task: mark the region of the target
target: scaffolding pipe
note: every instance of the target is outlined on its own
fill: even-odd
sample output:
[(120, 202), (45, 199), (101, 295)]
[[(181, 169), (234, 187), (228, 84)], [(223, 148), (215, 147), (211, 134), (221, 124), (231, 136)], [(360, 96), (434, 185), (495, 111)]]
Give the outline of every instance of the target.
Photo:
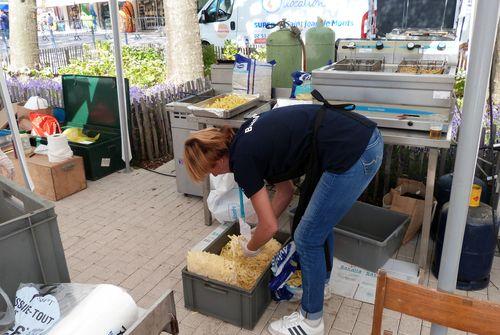
[(117, 92), (119, 107), (120, 124), (122, 147), (122, 158), (125, 163), (125, 172), (127, 173), (132, 171), (130, 167), (131, 155), (128, 127), (127, 114), (128, 108), (126, 98), (127, 96), (125, 87), (125, 81), (123, 73), (123, 66), (121, 50), (121, 45), (119, 29), (118, 6), (118, 0), (110, 0), (109, 3), (110, 13), (112, 24), (113, 39), (114, 53), (116, 72)]
[(34, 189), (34, 184), (31, 178), (28, 168), (24, 150), (19, 131), (18, 125), (16, 120), (15, 113), (11, 100), (10, 95), (8, 88), (4, 71), (0, 67), (0, 96), (3, 102), (4, 108), (7, 115), (9, 125), (12, 135), (12, 139), (15, 150), (20, 163), (22, 174), (23, 172), (23, 177), (26, 188), (33, 192)]
[[(450, 203), (439, 272), (438, 291), (455, 292), (461, 252), (469, 206), (469, 198), (474, 176), (480, 139), (482, 118), (485, 107), (486, 95), (489, 79), (499, 16), (500, 0), (476, 0), (475, 16), (480, 20), (474, 20), (474, 24), (470, 43), (468, 71), (466, 81), (462, 119), (457, 150), (457, 155), (454, 167), (454, 175), (451, 192)], [(433, 324), (431, 330), (431, 335), (447, 335), (447, 328), (442, 326)]]

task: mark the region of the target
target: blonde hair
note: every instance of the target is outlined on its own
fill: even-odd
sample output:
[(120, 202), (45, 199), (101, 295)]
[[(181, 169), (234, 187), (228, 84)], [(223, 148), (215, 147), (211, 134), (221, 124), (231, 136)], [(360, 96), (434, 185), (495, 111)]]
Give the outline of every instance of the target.
[(192, 133), (186, 141), (184, 151), (184, 163), (191, 179), (197, 182), (201, 182), (210, 172), (211, 169), (215, 166), (216, 162), (229, 152), (230, 145), (234, 136), (234, 131), (229, 127), (225, 126), (221, 128), (208, 128)]

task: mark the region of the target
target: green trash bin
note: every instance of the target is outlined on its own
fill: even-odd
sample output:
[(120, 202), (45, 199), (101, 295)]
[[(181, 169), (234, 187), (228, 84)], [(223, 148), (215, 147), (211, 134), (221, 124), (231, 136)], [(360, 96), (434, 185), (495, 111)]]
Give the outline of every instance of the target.
[[(94, 181), (124, 168), (125, 164), (122, 158), (120, 123), (116, 82), (116, 77), (69, 75), (62, 75), (62, 81), (65, 116), (66, 122), (62, 128), (74, 127), (83, 128), (85, 134), (92, 137), (99, 133), (101, 137), (94, 143), (85, 144), (70, 142), (69, 144), (75, 155), (83, 157), (86, 179)], [(128, 80), (125, 80), (127, 96), (126, 100), (128, 119), (130, 121), (130, 104)], [(42, 143), (46, 144), (46, 139), (42, 139)]]

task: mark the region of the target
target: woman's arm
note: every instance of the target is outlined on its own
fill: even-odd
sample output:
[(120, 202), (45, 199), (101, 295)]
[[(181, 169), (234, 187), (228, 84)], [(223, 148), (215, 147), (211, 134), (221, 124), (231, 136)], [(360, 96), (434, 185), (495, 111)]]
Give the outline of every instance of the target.
[(288, 180), (280, 183), (275, 184), (276, 189), (276, 193), (273, 198), (271, 202), (272, 207), (276, 218), (279, 218), (283, 212), (288, 206), (293, 198), (294, 186), (292, 181)]
[(264, 186), (250, 198), (258, 218), (258, 223), (254, 233), (247, 246), (248, 250), (254, 251), (260, 248), (271, 239), (278, 230), (278, 221), (272, 206), (267, 190)]

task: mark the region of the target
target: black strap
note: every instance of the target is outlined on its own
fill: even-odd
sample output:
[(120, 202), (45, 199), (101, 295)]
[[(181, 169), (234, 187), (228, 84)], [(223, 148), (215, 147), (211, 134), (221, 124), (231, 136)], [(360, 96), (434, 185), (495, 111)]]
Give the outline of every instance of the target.
[(323, 105), (330, 109), (340, 113), (345, 116), (354, 120), (367, 127), (371, 128), (376, 126), (376, 123), (365, 117), (357, 113), (352, 113), (356, 108), (356, 104), (331, 104), (323, 97), (319, 91), (313, 90), (311, 93), (314, 98), (319, 101), (323, 103)]
[[(322, 173), (321, 165), (319, 159), (317, 144), (317, 135), (325, 114), (329, 108), (324, 105), (318, 110), (314, 123), (312, 145), (312, 151), (310, 155), (305, 178), (301, 186), (299, 200), (295, 213), (292, 226), (292, 237), (301, 220), (310, 201), (314, 191), (321, 177)], [(332, 271), (332, 265), (330, 261), (330, 250), (326, 241), (324, 246), (325, 252), (325, 259), (327, 271)]]
[(354, 110), (356, 106), (353, 104), (337, 104), (333, 105), (328, 102), (321, 94), (320, 92), (315, 89), (311, 93), (312, 96), (318, 101), (323, 103), (323, 105), (329, 108), (343, 110)]

